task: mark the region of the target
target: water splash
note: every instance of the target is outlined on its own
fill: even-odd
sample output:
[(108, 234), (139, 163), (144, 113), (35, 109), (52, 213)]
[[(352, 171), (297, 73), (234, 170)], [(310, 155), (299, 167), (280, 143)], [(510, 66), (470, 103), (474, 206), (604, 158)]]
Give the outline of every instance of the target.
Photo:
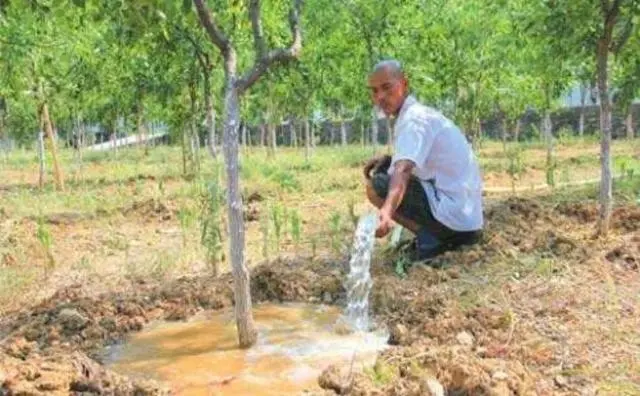
[(350, 263), (350, 271), (346, 280), (345, 285), (347, 292), (347, 306), (345, 312), (344, 319), (347, 325), (353, 329), (359, 331), (366, 331), (370, 330), (369, 316), (369, 294), (373, 283), (370, 274), (370, 266), (371, 258), (375, 241), (375, 231), (377, 226), (378, 218), (375, 213), (370, 213), (361, 217), (358, 222), (355, 234)]

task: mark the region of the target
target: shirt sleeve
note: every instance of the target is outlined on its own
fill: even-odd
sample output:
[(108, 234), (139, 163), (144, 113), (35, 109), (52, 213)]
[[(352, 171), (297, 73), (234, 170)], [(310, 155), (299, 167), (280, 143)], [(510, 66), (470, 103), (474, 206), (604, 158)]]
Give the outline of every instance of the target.
[(394, 147), (394, 153), (392, 157), (392, 162), (390, 168), (390, 172), (392, 171), (395, 163), (401, 160), (409, 160), (415, 163), (417, 167), (423, 167), (430, 152), (433, 145), (434, 135), (432, 128), (423, 120), (412, 118), (402, 122), (397, 125), (396, 136), (396, 141)]

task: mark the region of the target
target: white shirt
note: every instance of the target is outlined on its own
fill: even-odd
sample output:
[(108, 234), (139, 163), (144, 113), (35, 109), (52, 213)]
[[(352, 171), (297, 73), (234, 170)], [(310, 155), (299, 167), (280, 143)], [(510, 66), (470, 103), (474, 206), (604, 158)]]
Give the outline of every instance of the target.
[(470, 145), (457, 126), (441, 113), (418, 102), (414, 96), (409, 95), (405, 100), (398, 115), (395, 127), (396, 133), (395, 150), (388, 173), (393, 173), (395, 163), (400, 160), (410, 160), (416, 164), (413, 173), (420, 181), (426, 193), (433, 215), (439, 222), (456, 231), (472, 231), (481, 229), (483, 225), (482, 196), (482, 182), (478, 165)]

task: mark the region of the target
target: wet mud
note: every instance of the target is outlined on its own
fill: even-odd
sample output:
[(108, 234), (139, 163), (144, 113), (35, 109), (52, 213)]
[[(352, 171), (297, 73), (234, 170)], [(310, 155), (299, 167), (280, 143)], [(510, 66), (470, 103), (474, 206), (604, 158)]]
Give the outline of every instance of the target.
[[(568, 375), (557, 367), (572, 368), (577, 372), (588, 363), (589, 353), (581, 341), (571, 339), (573, 328), (581, 328), (586, 316), (593, 314), (591, 305), (600, 298), (598, 294), (580, 296), (571, 291), (597, 281), (589, 278), (588, 265), (600, 257), (609, 265), (613, 278), (621, 271), (629, 282), (636, 282), (640, 257), (640, 237), (626, 235), (638, 229), (638, 221), (629, 221), (640, 214), (638, 207), (625, 207), (614, 210), (614, 231), (628, 236), (626, 242), (612, 245), (607, 241), (594, 241), (581, 223), (593, 220), (591, 212), (595, 206), (546, 206), (532, 200), (514, 198), (496, 203), (486, 210), (487, 228), (480, 244), (443, 255), (433, 263), (441, 268), (411, 266), (406, 277), (396, 275), (392, 263), (377, 258), (372, 265), (373, 287), (370, 298), (373, 316), (391, 330), (389, 342), (393, 347), (380, 354), (375, 366), (369, 372), (345, 373), (329, 366), (318, 380), (319, 394), (388, 395), (438, 394), (439, 386), (449, 395), (595, 394), (596, 380), (585, 374)], [(101, 363), (101, 352), (105, 346), (125, 341), (128, 335), (159, 319), (177, 321), (189, 318), (199, 312), (217, 310), (233, 305), (233, 281), (229, 273), (219, 277), (182, 278), (165, 284), (140, 281), (133, 291), (93, 296), (80, 285), (61, 290), (33, 308), (8, 314), (0, 324), (0, 395), (53, 394), (116, 394), (161, 395), (172, 393), (166, 384), (124, 377), (105, 368)], [(343, 304), (347, 261), (334, 259), (312, 260), (280, 259), (251, 269), (252, 298), (256, 302), (295, 302)], [(490, 273), (483, 275), (483, 268), (493, 268), (501, 261), (507, 262), (505, 269), (514, 280), (496, 286)], [(552, 274), (562, 271), (581, 271), (585, 268), (585, 276), (578, 272), (553, 281), (537, 276), (521, 282), (526, 271)], [(521, 257), (549, 258), (550, 265), (528, 268)], [(131, 209), (135, 211), (148, 210), (161, 216), (167, 212), (154, 204)], [(483, 299), (474, 299), (474, 293), (491, 287), (498, 292)], [(563, 266), (551, 265), (562, 257)]]

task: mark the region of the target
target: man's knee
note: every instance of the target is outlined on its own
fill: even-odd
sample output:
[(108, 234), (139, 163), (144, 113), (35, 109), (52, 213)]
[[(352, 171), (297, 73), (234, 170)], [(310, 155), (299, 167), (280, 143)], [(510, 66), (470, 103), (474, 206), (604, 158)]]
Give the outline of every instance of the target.
[(376, 173), (367, 181), (366, 190), (369, 201), (373, 204), (379, 207), (381, 206), (388, 193), (388, 187), (389, 179), (388, 175), (381, 173)]

